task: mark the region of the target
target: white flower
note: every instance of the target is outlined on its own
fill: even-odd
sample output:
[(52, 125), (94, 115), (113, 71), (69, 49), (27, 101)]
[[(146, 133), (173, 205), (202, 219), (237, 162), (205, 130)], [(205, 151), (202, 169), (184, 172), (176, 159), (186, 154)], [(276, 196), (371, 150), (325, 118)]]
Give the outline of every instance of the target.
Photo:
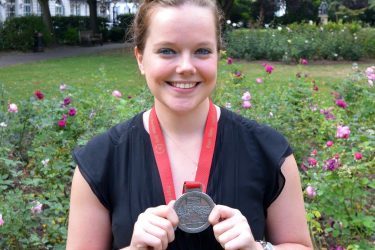
[(230, 102), (226, 102), (225, 105), (225, 106), (227, 109), (231, 109), (232, 107)]
[(0, 125), (0, 127), (4, 127), (3, 128), (7, 127), (7, 124), (5, 122), (1, 122)]
[(18, 111), (18, 108), (16, 104), (12, 103), (8, 105), (8, 112), (15, 113), (19, 112)]
[(308, 43), (310, 42), (307, 40), (305, 40), (306, 45)]
[(42, 212), (43, 204), (42, 204), (38, 201), (34, 201), (32, 202), (33, 206), (31, 209), (31, 212), (34, 214), (38, 214)]
[(282, 29), (281, 25), (280, 27), (279, 25), (278, 30), (281, 31)]
[(60, 91), (64, 91), (67, 87), (67, 85), (65, 84), (61, 84), (59, 88)]
[(235, 23), (233, 23), (232, 26), (235, 27), (238, 25)]
[(313, 21), (311, 20), (309, 20), (309, 24), (312, 25), (313, 25)]
[(246, 91), (247, 92), (243, 93), (243, 95), (241, 99), (244, 101), (250, 101), (251, 100), (251, 96), (250, 92)]
[(47, 167), (50, 160), (48, 158), (46, 159), (41, 161), (44, 167)]
[(274, 116), (272, 112), (269, 112), (269, 116), (272, 117)]
[(293, 42), (289, 39), (286, 41), (289, 43)]
[(226, 22), (227, 24), (231, 24), (231, 20), (227, 20)]

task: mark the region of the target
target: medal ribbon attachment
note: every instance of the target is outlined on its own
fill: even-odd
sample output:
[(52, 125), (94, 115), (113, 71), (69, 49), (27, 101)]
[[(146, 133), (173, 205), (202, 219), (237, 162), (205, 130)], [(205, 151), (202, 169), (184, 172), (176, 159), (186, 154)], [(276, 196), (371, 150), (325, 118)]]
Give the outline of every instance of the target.
[[(169, 158), (165, 141), (156, 113), (155, 106), (151, 110), (149, 121), (149, 131), (153, 150), (162, 185), (166, 204), (167, 204), (172, 200), (176, 200), (172, 173)], [(195, 178), (195, 182), (199, 182), (202, 186), (202, 191), (206, 192), (209, 175), (215, 147), (217, 130), (217, 116), (216, 109), (213, 103), (210, 101), (209, 109), (207, 117), (199, 159), (198, 166)]]

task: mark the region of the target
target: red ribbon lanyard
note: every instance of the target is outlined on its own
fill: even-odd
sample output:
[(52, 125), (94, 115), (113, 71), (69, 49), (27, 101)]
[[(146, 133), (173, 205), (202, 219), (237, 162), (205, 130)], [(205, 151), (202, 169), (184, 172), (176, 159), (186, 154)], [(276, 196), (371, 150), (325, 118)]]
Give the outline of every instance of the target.
[[(153, 150), (155, 158), (162, 184), (166, 205), (172, 200), (176, 199), (171, 168), (167, 150), (164, 137), (156, 114), (155, 107), (153, 107), (150, 114), (149, 123), (149, 131)], [(202, 191), (206, 192), (207, 185), (215, 146), (217, 130), (217, 118), (216, 109), (213, 103), (210, 101), (209, 111), (207, 117), (204, 133), (201, 149), (195, 181), (202, 184)]]

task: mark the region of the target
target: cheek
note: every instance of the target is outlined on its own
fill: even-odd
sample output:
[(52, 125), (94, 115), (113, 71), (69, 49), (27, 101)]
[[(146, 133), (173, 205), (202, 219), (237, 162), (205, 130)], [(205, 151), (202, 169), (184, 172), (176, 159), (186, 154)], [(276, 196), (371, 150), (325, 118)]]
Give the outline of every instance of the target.
[(204, 77), (208, 80), (212, 81), (216, 81), (217, 75), (217, 63), (213, 61), (209, 62), (206, 62), (198, 67), (201, 69), (201, 73), (203, 77)]

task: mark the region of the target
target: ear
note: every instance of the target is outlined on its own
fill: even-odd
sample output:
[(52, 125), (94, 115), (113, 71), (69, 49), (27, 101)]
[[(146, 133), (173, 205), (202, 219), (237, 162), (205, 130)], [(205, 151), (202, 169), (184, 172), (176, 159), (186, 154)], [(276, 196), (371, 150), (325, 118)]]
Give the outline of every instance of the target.
[(143, 59), (143, 55), (138, 48), (139, 47), (135, 47), (134, 50), (134, 54), (137, 60), (138, 66), (140, 71), (143, 76), (144, 74)]

